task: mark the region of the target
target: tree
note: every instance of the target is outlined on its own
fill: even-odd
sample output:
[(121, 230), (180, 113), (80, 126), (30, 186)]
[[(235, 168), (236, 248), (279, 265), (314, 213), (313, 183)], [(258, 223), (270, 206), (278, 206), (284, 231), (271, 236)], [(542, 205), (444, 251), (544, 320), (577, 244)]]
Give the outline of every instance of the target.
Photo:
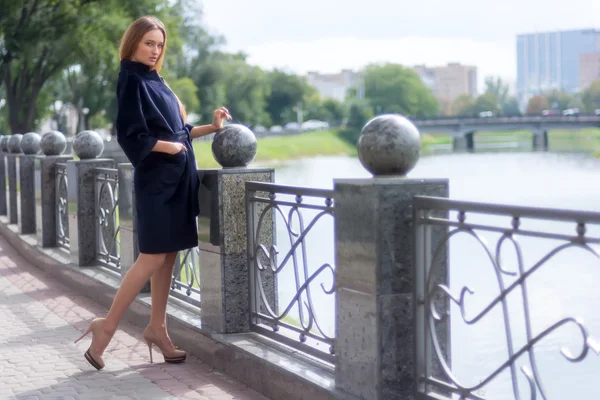
[(585, 112), (593, 112), (597, 109), (600, 109), (600, 80), (595, 80), (589, 87), (582, 92), (581, 99), (583, 106)]
[(355, 100), (350, 104), (349, 109), (349, 113), (347, 127), (355, 131), (360, 131), (364, 126), (373, 116), (373, 111), (368, 102), (359, 100)]
[(559, 110), (563, 110), (575, 106), (576, 99), (569, 93), (556, 90), (554, 90), (544, 95), (548, 102), (550, 108)]
[(490, 94), (494, 96), (496, 100), (498, 107), (502, 108), (506, 103), (508, 99), (509, 86), (504, 82), (502, 78), (498, 77), (494, 77), (490, 76), (485, 78), (485, 89), (484, 93)]
[(0, 80), (5, 87), (8, 104), (9, 123), (13, 132), (26, 132), (31, 130), (37, 115), (46, 112), (45, 107), (39, 107), (38, 100), (45, 84), (52, 78), (68, 67), (77, 64), (87, 57), (100, 57), (109, 49), (114, 49), (116, 45), (115, 35), (122, 32), (134, 15), (132, 10), (150, 12), (156, 11), (159, 0), (38, 0), (26, 2), (11, 1), (7, 6), (3, 5), (3, 12), (0, 17)]
[(526, 113), (529, 114), (541, 114), (544, 110), (549, 108), (548, 101), (545, 96), (539, 95), (538, 96), (534, 96), (530, 98), (527, 106)]
[(397, 113), (410, 116), (429, 117), (437, 115), (439, 110), (438, 104), (430, 90), (424, 85), (418, 75), (412, 70), (397, 64), (388, 63), (381, 65), (371, 64), (365, 68), (364, 77), (365, 97), (376, 114), (391, 113)]
[(516, 97), (509, 97), (505, 102), (502, 107), (502, 111), (503, 115), (508, 117), (515, 116), (520, 116), (521, 114), (520, 110), (519, 103)]
[(454, 101), (451, 108), (451, 114), (457, 116), (472, 116), (474, 107), (475, 101), (469, 94), (464, 94), (457, 97)]
[(296, 75), (276, 69), (266, 74), (269, 82), (271, 90), (267, 100), (267, 104), (266, 109), (270, 116), (273, 124), (282, 124), (286, 122), (286, 112), (288, 119), (295, 106), (302, 102), (307, 94), (313, 90), (304, 79)]
[(268, 125), (270, 122), (270, 116), (265, 110), (267, 103), (267, 97), (270, 93), (270, 87), (265, 73), (258, 67), (249, 65), (246, 61), (244, 55), (236, 54), (229, 61), (223, 62), (222, 66), (224, 71), (223, 83), (225, 88), (226, 98), (226, 104), (231, 114), (234, 119), (250, 125)]
[(337, 100), (329, 98), (324, 100), (321, 106), (324, 111), (325, 116), (324, 120), (330, 124), (336, 126), (342, 123), (342, 122), (346, 116), (346, 110), (343, 104)]
[(490, 92), (486, 92), (476, 98), (472, 109), (475, 116), (482, 112), (486, 111), (490, 111), (496, 115), (501, 114), (501, 109), (496, 94)]

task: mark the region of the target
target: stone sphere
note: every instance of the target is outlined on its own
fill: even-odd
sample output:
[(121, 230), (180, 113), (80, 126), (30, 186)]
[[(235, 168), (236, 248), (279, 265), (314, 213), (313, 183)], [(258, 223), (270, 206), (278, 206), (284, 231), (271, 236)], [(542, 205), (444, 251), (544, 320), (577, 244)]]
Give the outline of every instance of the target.
[(0, 148), (3, 152), (7, 153), (9, 152), (8, 145), (9, 140), (11, 136), (12, 135), (2, 135), (0, 139)]
[(102, 153), (104, 149), (104, 145), (103, 141), (101, 137), (97, 132), (89, 130), (81, 132), (77, 134), (73, 140), (73, 150), (77, 156), (81, 159), (93, 159), (99, 157)]
[(40, 144), (41, 149), (44, 155), (49, 156), (54, 156), (61, 155), (65, 151), (67, 144), (64, 134), (58, 131), (49, 131), (42, 135), (41, 139)]
[(386, 114), (374, 118), (366, 123), (363, 129), (357, 145), (359, 159), (363, 166), (375, 176), (394, 175), (404, 176), (415, 167), (420, 157), (421, 149), (421, 140), (419, 131), (413, 123), (403, 116), (394, 114)]
[(230, 124), (217, 131), (213, 139), (212, 146), (212, 152), (215, 159), (223, 168), (245, 167), (254, 160), (257, 152), (257, 142), (254, 133), (246, 126), (239, 124)]
[(22, 137), (20, 144), (21, 149), (24, 154), (37, 154), (40, 150), (40, 145), (41, 137), (38, 133), (34, 132), (29, 132)]
[(23, 135), (21, 134), (15, 134), (10, 137), (10, 138), (8, 142), (8, 148), (11, 154), (12, 153), (17, 154), (21, 152), (20, 143), (22, 139)]

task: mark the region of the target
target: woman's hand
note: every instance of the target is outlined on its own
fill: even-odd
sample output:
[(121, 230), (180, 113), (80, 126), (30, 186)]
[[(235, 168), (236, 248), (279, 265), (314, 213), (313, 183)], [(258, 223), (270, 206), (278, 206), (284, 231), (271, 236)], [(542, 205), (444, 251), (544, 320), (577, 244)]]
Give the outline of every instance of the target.
[(225, 107), (221, 107), (213, 112), (213, 121), (212, 125), (215, 130), (218, 130), (223, 128), (225, 119), (230, 120), (232, 119), (229, 113), (229, 112)]
[(170, 142), (170, 144), (166, 149), (166, 153), (173, 155), (178, 153), (182, 150), (187, 151), (187, 150), (186, 146), (181, 143), (177, 142)]

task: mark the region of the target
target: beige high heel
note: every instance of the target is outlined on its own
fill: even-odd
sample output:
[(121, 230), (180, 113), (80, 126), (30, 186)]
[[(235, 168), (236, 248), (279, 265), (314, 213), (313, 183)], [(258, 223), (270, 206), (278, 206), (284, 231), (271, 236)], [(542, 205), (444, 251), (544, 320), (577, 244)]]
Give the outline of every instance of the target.
[[(170, 363), (180, 363), (186, 360), (186, 353), (170, 343), (169, 342), (170, 346), (166, 344), (160, 339), (158, 337), (155, 330), (149, 325), (144, 329), (144, 338), (149, 348), (150, 362), (153, 363), (152, 350), (152, 344), (156, 345), (161, 351), (163, 355), (165, 362)], [(171, 350), (169, 347), (173, 347)]]
[(103, 330), (104, 326), (104, 318), (95, 318), (91, 323), (87, 330), (78, 338), (74, 342), (75, 344), (91, 332), (92, 334), (92, 340), (89, 348), (84, 354), (85, 359), (95, 368), (100, 371), (105, 365), (100, 355), (96, 354), (96, 344), (100, 337), (100, 335), (105, 334)]

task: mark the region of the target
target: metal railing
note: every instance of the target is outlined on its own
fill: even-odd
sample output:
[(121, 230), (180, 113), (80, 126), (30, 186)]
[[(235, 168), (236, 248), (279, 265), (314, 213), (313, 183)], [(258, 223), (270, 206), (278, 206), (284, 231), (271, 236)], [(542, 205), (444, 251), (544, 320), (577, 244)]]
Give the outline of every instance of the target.
[(419, 126), (453, 125), (458, 124), (487, 124), (510, 123), (526, 123), (549, 122), (598, 122), (600, 125), (600, 115), (596, 115), (588, 114), (590, 115), (568, 116), (559, 115), (555, 116), (530, 115), (522, 116), (498, 117), (485, 118), (469, 117), (442, 117), (426, 119), (413, 119), (413, 123)]
[(200, 294), (200, 273), (199, 250), (198, 246), (194, 248), (179, 252), (175, 260), (173, 272), (172, 284), (170, 294), (175, 297), (198, 307), (201, 307)]
[[(251, 324), (252, 330), (326, 361), (333, 362), (335, 351), (335, 310), (335, 272), (333, 250), (334, 244), (322, 243), (325, 237), (333, 238), (333, 218), (334, 214), (333, 191), (328, 190), (294, 187), (255, 182), (246, 182), (246, 203), (248, 234), (248, 257)], [(317, 249), (321, 244), (321, 251), (309, 255), (306, 248)], [(319, 231), (328, 230), (324, 223), (329, 223), (331, 231), (319, 237)], [(280, 247), (288, 249), (280, 258)], [(313, 243), (306, 245), (312, 234)], [(330, 256), (323, 256), (328, 251), (332, 252)], [(326, 259), (314, 261), (319, 256)]]
[(57, 244), (58, 246), (68, 250), (70, 247), (68, 217), (68, 185), (66, 169), (66, 164), (57, 162), (56, 167), (55, 192), (56, 198), (56, 228)]
[(118, 216), (118, 170), (109, 168), (94, 168), (95, 180), (95, 203), (97, 242), (96, 258), (98, 263), (116, 272), (120, 272), (120, 263), (119, 232), (120, 228)]
[[(533, 274), (539, 279), (541, 273), (548, 269), (547, 265), (567, 250), (578, 250), (578, 255), (590, 258), (593, 268), (600, 266), (600, 254), (596, 248), (600, 241), (597, 234), (589, 235), (589, 230), (597, 229), (600, 222), (600, 213), (498, 205), (456, 201), (440, 198), (418, 196), (414, 198), (415, 250), (415, 277), (416, 355), (415, 374), (417, 381), (417, 399), (486, 399), (489, 393), (488, 388), (502, 380), (505, 385), (505, 398), (549, 399), (548, 380), (543, 380), (540, 371), (540, 355), (535, 348), (543, 343), (545, 351), (553, 357), (558, 353), (558, 344), (566, 339), (548, 338), (564, 327), (571, 329), (579, 339), (568, 347), (578, 346), (576, 352), (564, 348), (560, 351), (566, 361), (574, 363), (585, 359), (591, 349), (597, 354), (600, 349), (581, 320), (572, 316), (572, 309), (563, 316), (551, 309), (544, 318), (533, 318), (534, 311), (545, 310), (548, 299), (531, 289), (535, 282)], [(498, 323), (485, 335), (486, 344), (496, 339), (502, 344), (502, 352), (494, 359), (486, 346), (486, 368), (471, 370), (469, 374), (457, 372), (454, 350), (451, 361), (445, 347), (452, 317), (452, 335), (457, 335), (456, 326), (463, 323), (466, 329), (474, 329), (476, 325), (489, 323), (495, 311)], [(468, 260), (463, 278), (471, 281), (464, 286), (454, 274), (461, 265), (452, 265), (452, 287), (447, 272), (440, 274), (438, 269), (447, 267), (445, 259), (449, 240), (458, 238), (472, 241), (473, 245), (461, 249), (463, 261)], [(465, 353), (476, 354), (477, 350), (471, 336)], [(514, 251), (513, 267), (507, 265), (507, 247)], [(523, 252), (522, 243), (529, 244), (541, 242), (544, 246), (528, 246), (529, 254)], [(487, 271), (489, 277), (487, 289), (481, 274)], [(549, 291), (550, 295), (557, 296), (563, 292)], [(556, 276), (557, 280), (565, 279), (562, 273)], [(480, 268), (489, 263), (492, 268)], [(495, 237), (490, 246), (489, 236)], [(476, 258), (479, 250), (481, 260)], [(477, 291), (472, 288), (480, 285)]]

